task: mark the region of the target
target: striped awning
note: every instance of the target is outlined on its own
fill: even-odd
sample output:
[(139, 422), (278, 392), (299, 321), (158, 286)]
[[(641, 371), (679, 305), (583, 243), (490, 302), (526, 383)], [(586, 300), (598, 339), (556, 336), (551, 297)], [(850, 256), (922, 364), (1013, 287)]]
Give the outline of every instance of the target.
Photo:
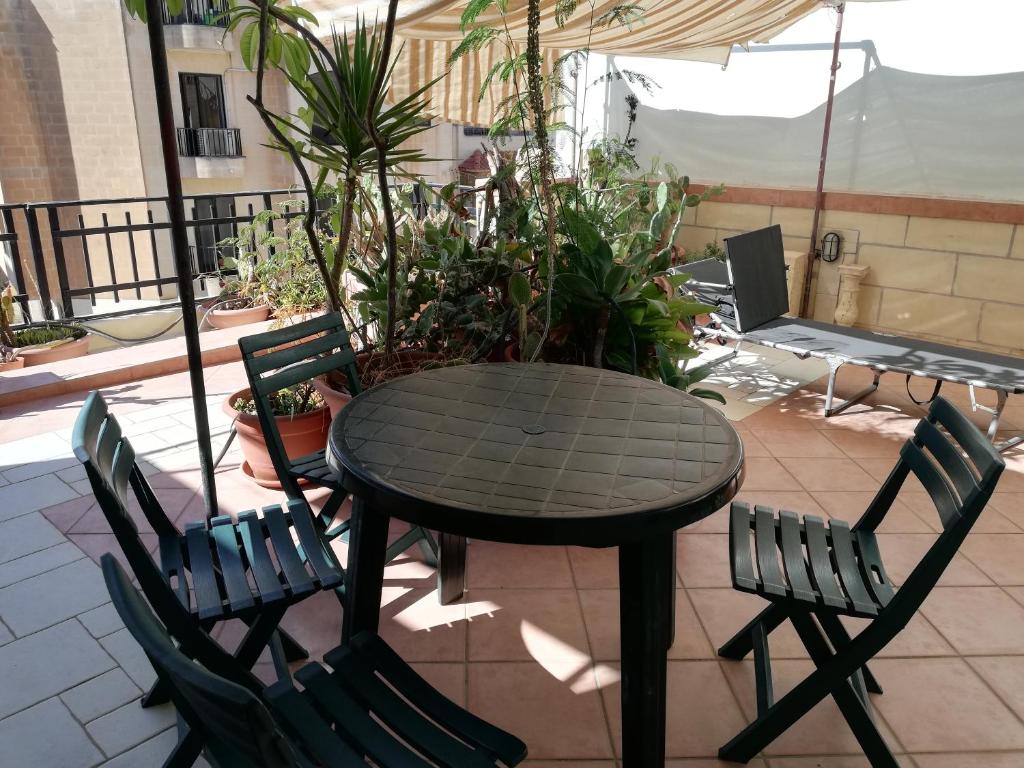
[[(825, 0), (653, 0), (641, 4), (643, 17), (628, 28), (615, 24), (591, 30), (591, 8), (583, 3), (561, 28), (555, 21), (555, 0), (542, 0), (541, 44), (545, 52), (545, 68), (549, 71), (562, 51), (589, 48), (596, 53), (695, 60), (726, 64), (732, 45), (766, 41), (810, 13), (828, 4)], [(448, 59), (463, 37), (459, 20), (468, 0), (412, 0), (400, 3), (396, 41), (403, 45), (392, 84), (392, 93), (399, 99), (444, 73), (448, 75), (431, 88), (431, 106), (439, 118), (459, 123), (490, 126), (496, 106), (511, 93), (510, 85), (492, 82), (482, 100), (478, 98), (482, 82), (494, 63), (508, 56), (504, 43), (494, 42), (478, 53), (461, 58), (454, 66)], [(328, 34), (333, 24), (340, 29), (354, 20), (357, 13), (371, 20), (385, 18), (388, 4), (383, 0), (300, 0), (299, 4), (316, 14), (322, 34)], [(526, 43), (527, 1), (510, 0), (504, 18), (492, 9), (481, 16), (478, 23), (506, 27), (518, 51)], [(621, 0), (597, 0), (594, 19), (623, 4)]]

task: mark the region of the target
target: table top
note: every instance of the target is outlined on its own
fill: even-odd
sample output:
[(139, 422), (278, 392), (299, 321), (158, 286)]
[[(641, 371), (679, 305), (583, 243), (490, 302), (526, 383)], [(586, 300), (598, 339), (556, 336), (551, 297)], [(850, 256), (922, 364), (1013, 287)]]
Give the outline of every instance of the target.
[(491, 363), (434, 369), (389, 381), (354, 397), (333, 422), (327, 459), (349, 491), (367, 500), (369, 507), (425, 527), (474, 538), (525, 543), (557, 543), (608, 546), (687, 526), (725, 505), (737, 492), (743, 468), (742, 442), (725, 417), (701, 400), (659, 383), (615, 371), (568, 365)]

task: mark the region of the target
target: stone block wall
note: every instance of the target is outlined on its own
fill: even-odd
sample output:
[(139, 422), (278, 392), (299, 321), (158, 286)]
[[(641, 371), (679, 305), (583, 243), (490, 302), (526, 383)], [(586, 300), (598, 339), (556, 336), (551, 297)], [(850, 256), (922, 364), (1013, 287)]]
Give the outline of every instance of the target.
[[(831, 323), (837, 302), (840, 264), (858, 264), (870, 267), (859, 296), (857, 327), (1016, 355), (1024, 354), (1024, 204), (924, 199), (875, 195), (828, 194), (817, 237), (834, 230), (842, 237), (841, 259), (831, 263), (814, 261), (810, 316)], [(813, 191), (736, 188), (691, 212), (678, 243), (695, 257), (710, 242), (719, 244), (730, 235), (774, 224), (782, 226), (786, 250), (809, 251), (814, 199)]]

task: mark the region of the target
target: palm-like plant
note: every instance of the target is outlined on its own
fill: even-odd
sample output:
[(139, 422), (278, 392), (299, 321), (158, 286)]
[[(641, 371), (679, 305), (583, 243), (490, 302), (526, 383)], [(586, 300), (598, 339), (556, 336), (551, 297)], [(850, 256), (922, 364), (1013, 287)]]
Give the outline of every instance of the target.
[[(331, 261), (332, 278), (339, 280), (344, 269), (351, 239), (356, 196), (361, 193), (360, 177), (377, 169), (380, 154), (367, 127), (370, 120), (384, 146), (385, 165), (392, 176), (403, 177), (402, 164), (427, 160), (419, 149), (400, 149), (403, 143), (432, 126), (425, 113), (429, 102), (422, 97), (434, 83), (430, 83), (392, 104), (388, 104), (388, 87), (378, 96), (374, 89), (379, 77), (389, 84), (397, 57), (385, 58), (382, 39), (378, 31), (357, 18), (353, 35), (332, 31), (330, 46), (311, 50), (312, 74), (299, 78), (291, 68), (284, 68), (285, 76), (302, 97), (304, 105), (293, 114), (274, 116), (300, 156), (319, 168), (318, 191), (331, 172), (337, 176), (339, 193), (338, 239)], [(284, 151), (286, 147), (277, 141), (273, 146)]]

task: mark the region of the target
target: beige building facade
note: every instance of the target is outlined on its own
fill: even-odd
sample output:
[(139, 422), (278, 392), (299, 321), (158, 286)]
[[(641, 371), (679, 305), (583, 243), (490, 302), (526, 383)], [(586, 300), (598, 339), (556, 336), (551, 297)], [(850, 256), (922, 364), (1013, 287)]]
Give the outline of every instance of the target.
[[(0, 204), (35, 203), (46, 201), (161, 197), (166, 190), (146, 25), (126, 14), (120, 0), (0, 0)], [(255, 89), (255, 76), (244, 67), (234, 33), (227, 33), (215, 18), (226, 4), (223, 0), (191, 1), (185, 16), (167, 19), (165, 35), (184, 194), (211, 197), (187, 203), (186, 217), (217, 211), (219, 194), (292, 187), (295, 177), (287, 158), (263, 146), (267, 133), (245, 97)], [(88, 285), (84, 253), (88, 248), (92, 286), (134, 279), (127, 234), (111, 235), (116, 281), (111, 278), (103, 235), (64, 239), (63, 250), (71, 287)], [(166, 206), (158, 201), (150, 203), (65, 207), (58, 212), (61, 229), (100, 227), (104, 213), (110, 225), (145, 222), (151, 211), (155, 222), (166, 221)], [(170, 274), (170, 249), (163, 247), (167, 232), (159, 232), (154, 260), (151, 237), (136, 235), (134, 244), (140, 281)], [(55, 261), (45, 211), (37, 211), (50, 286), (56, 286)], [(267, 77), (268, 103), (272, 109), (287, 110), (287, 86), (273, 73)], [(29, 242), (24, 220), (17, 221), (20, 243)], [(87, 298), (76, 298), (76, 314), (89, 311)], [(146, 288), (142, 300), (159, 298), (154, 288)], [(212, 242), (221, 234), (213, 231), (202, 239)], [(173, 286), (166, 287), (161, 298), (173, 297)], [(34, 295), (35, 286), (21, 287)]]

